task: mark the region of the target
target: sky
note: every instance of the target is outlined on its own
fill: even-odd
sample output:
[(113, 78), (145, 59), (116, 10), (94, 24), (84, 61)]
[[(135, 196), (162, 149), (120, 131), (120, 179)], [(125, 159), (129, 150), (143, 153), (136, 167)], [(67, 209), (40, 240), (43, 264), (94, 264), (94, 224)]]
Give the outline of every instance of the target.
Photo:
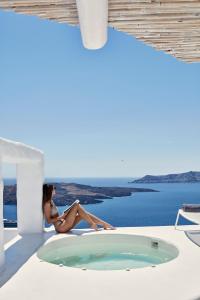
[[(97, 51), (84, 49), (81, 41), (79, 28), (40, 19), (36, 17), (0, 11), (0, 136), (9, 139), (23, 142), (43, 150), (45, 154), (45, 177), (138, 177), (147, 174), (162, 174), (195, 170), (200, 170), (200, 87), (200, 63), (188, 64), (181, 62), (166, 54), (159, 52), (130, 36), (112, 29), (108, 33), (108, 41), (105, 47)], [(4, 165), (4, 176), (9, 177), (15, 176), (15, 166)]]

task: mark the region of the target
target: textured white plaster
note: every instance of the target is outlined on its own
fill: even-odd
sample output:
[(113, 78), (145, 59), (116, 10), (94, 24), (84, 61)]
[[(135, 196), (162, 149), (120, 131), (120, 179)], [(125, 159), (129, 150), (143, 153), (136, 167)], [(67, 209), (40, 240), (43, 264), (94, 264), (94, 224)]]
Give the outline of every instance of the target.
[(42, 188), (44, 175), (43, 172), (44, 166), (43, 153), (37, 149), (18, 142), (14, 142), (6, 139), (0, 138), (0, 268), (4, 262), (4, 255), (3, 246), (4, 242), (3, 233), (3, 191), (2, 168), (2, 164), (3, 162), (16, 164), (17, 168), (17, 212), (18, 230), (19, 234), (30, 233), (41, 233), (43, 230), (42, 199)]
[(18, 229), (20, 234), (27, 233), (37, 233), (42, 232), (43, 228), (42, 204), (42, 195), (43, 173), (43, 162), (35, 162), (37, 163), (25, 164), (17, 164), (17, 211)]

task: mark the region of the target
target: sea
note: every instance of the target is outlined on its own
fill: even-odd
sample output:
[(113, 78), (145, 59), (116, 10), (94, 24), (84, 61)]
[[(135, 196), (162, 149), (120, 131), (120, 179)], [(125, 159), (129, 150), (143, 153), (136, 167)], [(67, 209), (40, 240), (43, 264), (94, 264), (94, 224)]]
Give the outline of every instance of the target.
[[(160, 191), (158, 192), (144, 192), (134, 193), (130, 196), (126, 197), (115, 197), (112, 199), (105, 199), (102, 203), (85, 205), (84, 208), (89, 212), (96, 215), (106, 221), (117, 227), (142, 226), (161, 226), (174, 225), (178, 209), (181, 208), (182, 204), (189, 203), (193, 204), (196, 203), (200, 203), (200, 183), (181, 183), (147, 184), (141, 184), (129, 183), (135, 179), (133, 178), (48, 178), (45, 182), (60, 182), (86, 184), (86, 185), (112, 187), (129, 187), (150, 188)], [(16, 206), (12, 205), (4, 205), (3, 215), (4, 214), (4, 219), (17, 220)], [(15, 183), (15, 179), (4, 179), (4, 185)], [(75, 228), (84, 228), (88, 225), (82, 220)], [(191, 224), (190, 222), (180, 217), (180, 224)], [(67, 207), (58, 207), (59, 211), (61, 212)]]

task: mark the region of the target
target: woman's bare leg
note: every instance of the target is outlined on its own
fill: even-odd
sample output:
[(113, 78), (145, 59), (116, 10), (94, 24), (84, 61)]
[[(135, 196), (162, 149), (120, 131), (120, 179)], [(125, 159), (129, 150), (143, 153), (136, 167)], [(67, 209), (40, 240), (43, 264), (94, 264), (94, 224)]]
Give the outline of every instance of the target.
[(88, 222), (93, 229), (97, 230), (97, 224), (102, 225), (104, 229), (115, 229), (115, 227), (92, 214), (88, 212), (79, 204), (75, 204), (75, 206), (71, 208), (69, 212), (64, 217), (68, 224), (69, 219), (68, 219), (70, 212), (74, 210), (74, 207), (77, 207), (76, 215), (75, 215), (73, 223), (71, 226), (71, 228), (72, 228), (82, 220), (80, 219), (82, 219)]
[(90, 216), (84, 209), (80, 204), (77, 204), (78, 209), (78, 213), (82, 218), (82, 219), (86, 221), (90, 224), (91, 228), (95, 229), (96, 230), (97, 230), (97, 226), (96, 224)]
[(78, 214), (75, 218), (72, 228), (73, 228), (82, 220), (83, 220), (81, 216), (79, 215)]
[[(101, 225), (105, 228), (103, 229), (114, 229), (114, 227), (110, 224), (106, 222), (105, 222), (94, 215), (88, 212), (87, 212), (90, 216), (91, 218), (94, 222), (95, 223), (99, 225)], [(82, 220), (83, 220), (81, 216), (78, 214), (77, 214), (74, 221), (72, 228), (73, 228)]]
[(74, 206), (69, 212), (66, 217), (66, 220), (64, 217), (64, 220), (62, 224), (57, 228), (56, 228), (58, 232), (64, 233), (70, 230), (72, 227), (76, 218), (77, 214), (77, 206)]
[(97, 230), (97, 226), (96, 224), (91, 218), (85, 211), (80, 211), (79, 206), (79, 204), (78, 204), (74, 206), (67, 215), (67, 216), (64, 222), (57, 229), (57, 231), (62, 232), (66, 232), (73, 228), (73, 225), (76, 219), (78, 213), (82, 219), (89, 223), (90, 227), (93, 229)]
[(103, 226), (105, 230), (106, 229), (115, 229), (112, 225), (106, 222), (92, 214), (88, 212), (79, 204), (79, 211), (83, 211), (90, 216), (90, 217), (93, 221), (95, 223)]
[(88, 212), (88, 213), (93, 221), (97, 224), (102, 225), (104, 229), (115, 229), (115, 227), (99, 218), (96, 216)]

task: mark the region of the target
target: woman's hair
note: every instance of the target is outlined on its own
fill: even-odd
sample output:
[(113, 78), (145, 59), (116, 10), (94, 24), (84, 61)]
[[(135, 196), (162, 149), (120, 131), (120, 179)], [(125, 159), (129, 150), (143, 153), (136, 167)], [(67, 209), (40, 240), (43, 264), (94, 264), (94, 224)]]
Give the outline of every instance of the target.
[(44, 184), (43, 187), (43, 194), (42, 205), (42, 209), (44, 213), (44, 207), (45, 203), (50, 202), (52, 198), (52, 194), (54, 189), (54, 186), (50, 184)]

